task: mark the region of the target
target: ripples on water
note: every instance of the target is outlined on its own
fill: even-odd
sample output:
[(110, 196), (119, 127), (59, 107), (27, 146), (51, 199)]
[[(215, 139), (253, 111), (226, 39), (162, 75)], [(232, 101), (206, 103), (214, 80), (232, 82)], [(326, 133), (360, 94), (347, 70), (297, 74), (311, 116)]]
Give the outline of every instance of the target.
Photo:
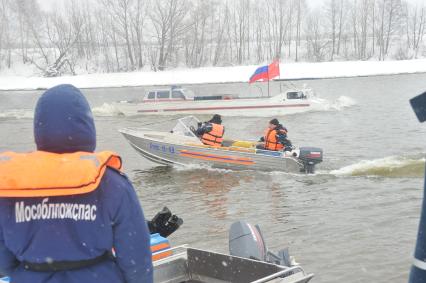
[[(136, 188), (146, 215), (150, 217), (165, 205), (185, 220), (184, 226), (170, 238), (174, 245), (188, 243), (197, 247), (227, 252), (227, 231), (233, 220), (244, 219), (261, 226), (268, 246), (276, 250), (286, 246), (307, 271), (316, 273), (315, 282), (406, 282), (417, 228), (422, 194), (426, 127), (418, 123), (408, 104), (408, 99), (426, 89), (425, 74), (400, 76), (312, 81), (307, 82), (325, 102), (317, 111), (278, 118), (289, 128), (289, 135), (294, 144), (318, 146), (324, 149), (325, 159), (316, 174), (310, 176), (277, 172), (265, 173), (249, 171), (220, 170), (195, 166), (181, 167), (166, 167), (156, 166), (138, 156), (116, 130), (123, 127), (135, 127), (162, 121), (156, 128), (167, 131), (173, 123), (169, 117), (139, 117), (129, 118), (115, 115), (110, 102), (117, 100), (133, 99), (144, 91), (136, 88), (85, 91), (97, 117), (98, 150), (109, 149), (117, 151), (123, 156), (125, 169)], [(0, 150), (30, 150), (34, 148), (32, 134), (32, 111), (38, 94), (0, 94)], [(262, 135), (267, 118), (224, 118), (228, 138), (256, 139)], [(196, 91), (211, 94), (215, 91), (244, 92), (247, 85), (192, 86)]]

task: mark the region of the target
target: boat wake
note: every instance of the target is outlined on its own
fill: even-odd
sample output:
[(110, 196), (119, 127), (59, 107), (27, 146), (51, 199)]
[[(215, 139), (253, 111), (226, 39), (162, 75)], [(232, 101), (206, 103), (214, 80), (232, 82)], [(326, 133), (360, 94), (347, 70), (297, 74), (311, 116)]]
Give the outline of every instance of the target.
[[(34, 117), (34, 111), (29, 109), (8, 109), (6, 110), (0, 111), (0, 119), (33, 119)], [(94, 116), (103, 117), (118, 116), (122, 115), (114, 105), (106, 103), (105, 103), (100, 106), (97, 107), (93, 107), (92, 110)]]
[(26, 109), (10, 109), (8, 110), (7, 110), (0, 112), (0, 119), (4, 118), (5, 119), (31, 119), (34, 117), (34, 113), (32, 110)]
[(346, 96), (341, 96), (334, 101), (330, 101), (326, 99), (318, 97), (314, 97), (311, 99), (313, 106), (313, 111), (341, 111), (345, 109), (353, 106), (357, 104), (355, 100), (350, 97)]
[(95, 107), (92, 108), (92, 111), (95, 116), (108, 116), (106, 117), (113, 116), (119, 116), (123, 114), (112, 104), (107, 103), (103, 103), (101, 106)]
[(403, 177), (416, 178), (421, 178), (424, 176), (425, 166), (425, 158), (422, 156), (416, 155), (418, 156), (392, 156), (379, 159), (369, 160), (364, 160), (359, 162), (330, 172), (330, 174), (338, 176), (360, 176), (383, 177), (390, 177), (399, 178)]
[[(208, 171), (222, 173), (229, 173), (238, 172), (234, 170), (221, 168), (216, 168), (206, 164), (174, 164), (172, 168), (178, 172), (193, 171)], [(244, 171), (244, 170), (240, 170), (240, 172)], [(245, 171), (252, 171), (250, 170), (245, 170)]]

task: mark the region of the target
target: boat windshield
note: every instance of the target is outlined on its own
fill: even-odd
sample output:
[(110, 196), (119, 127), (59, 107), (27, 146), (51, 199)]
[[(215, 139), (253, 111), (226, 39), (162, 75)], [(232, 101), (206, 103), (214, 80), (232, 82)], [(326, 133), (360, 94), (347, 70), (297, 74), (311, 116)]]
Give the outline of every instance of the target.
[(188, 116), (183, 118), (178, 119), (177, 123), (173, 129), (173, 133), (176, 133), (192, 137), (196, 137), (196, 136), (191, 130), (191, 126), (192, 128), (197, 129), (199, 121), (196, 117), (192, 116)]

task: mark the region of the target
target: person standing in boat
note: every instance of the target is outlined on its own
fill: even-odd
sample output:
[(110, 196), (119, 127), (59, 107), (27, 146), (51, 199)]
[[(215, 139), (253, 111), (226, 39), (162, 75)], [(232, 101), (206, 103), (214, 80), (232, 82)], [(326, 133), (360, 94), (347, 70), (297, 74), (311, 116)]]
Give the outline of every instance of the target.
[(225, 130), (224, 126), (222, 124), (222, 120), (220, 115), (218, 114), (214, 114), (212, 118), (207, 122), (198, 125), (198, 128), (195, 133), (200, 138), (203, 143), (203, 144), (218, 147), (222, 146), (223, 138), (223, 137)]
[(93, 283), (97, 282), (110, 283), (153, 283), (152, 255), (150, 249), (150, 237), (145, 219), (134, 188), (129, 180), (121, 171), (121, 157), (110, 151), (95, 152), (96, 144), (96, 133), (92, 112), (86, 99), (78, 89), (71, 85), (60, 85), (47, 90), (39, 99), (35, 110), (34, 123), (34, 133), (37, 151), (26, 153), (5, 152), (0, 154), (0, 273), (11, 277), (11, 282), (20, 283)]
[(292, 151), (292, 146), (291, 142), (287, 137), (288, 130), (282, 125), (279, 122), (275, 117), (274, 119), (270, 120), (268, 127), (265, 131), (264, 136), (260, 138), (260, 142), (257, 146), (258, 149), (262, 149), (274, 151), (282, 151), (280, 150), (288, 151)]

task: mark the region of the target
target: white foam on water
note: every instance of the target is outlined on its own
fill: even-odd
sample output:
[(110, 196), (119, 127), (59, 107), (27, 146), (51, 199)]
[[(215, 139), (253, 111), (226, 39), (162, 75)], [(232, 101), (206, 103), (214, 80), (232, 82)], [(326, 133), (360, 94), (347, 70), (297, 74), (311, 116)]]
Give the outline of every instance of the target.
[(6, 118), (25, 119), (32, 119), (34, 116), (34, 111), (26, 109), (11, 109), (7, 110), (0, 112), (0, 118)]
[(338, 176), (346, 175), (347, 176), (369, 176), (392, 177), (423, 177), (425, 165), (425, 158), (400, 156), (390, 156), (384, 158), (369, 160), (363, 160), (351, 165), (346, 166), (336, 170), (333, 170), (329, 173)]
[(207, 164), (184, 164), (182, 165), (178, 164), (174, 164), (173, 167), (173, 169), (179, 172), (180, 171), (187, 171), (202, 170), (206, 170), (216, 172), (227, 173), (231, 172), (235, 172), (234, 170), (221, 168), (215, 168)]
[(119, 116), (123, 114), (112, 104), (107, 103), (103, 103), (101, 106), (95, 107), (92, 108), (92, 111), (95, 116)]
[[(24, 109), (7, 109), (9, 110), (4, 110), (0, 112), (0, 118), (5, 118), (26, 119), (33, 119), (34, 117), (34, 110)], [(101, 106), (92, 108), (92, 111), (95, 116), (118, 116), (122, 115), (121, 113), (114, 105), (106, 103), (103, 103)]]
[(357, 103), (353, 98), (346, 96), (341, 96), (334, 101), (330, 101), (326, 99), (318, 97), (314, 97), (311, 99), (313, 106), (313, 111), (341, 111), (352, 106), (357, 105)]

